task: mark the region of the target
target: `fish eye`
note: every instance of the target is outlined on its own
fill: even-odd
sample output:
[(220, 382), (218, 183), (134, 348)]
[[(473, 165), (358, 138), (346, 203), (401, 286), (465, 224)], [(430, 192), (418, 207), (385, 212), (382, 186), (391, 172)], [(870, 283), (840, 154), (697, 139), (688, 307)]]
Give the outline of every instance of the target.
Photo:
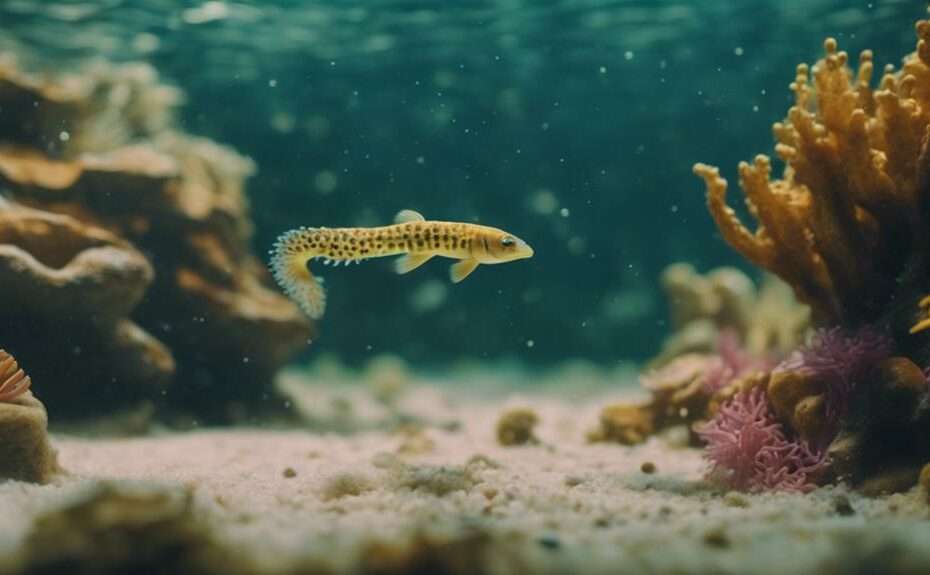
[(501, 245), (504, 247), (510, 247), (514, 245), (515, 244), (515, 240), (514, 238), (509, 236), (504, 236), (500, 241)]

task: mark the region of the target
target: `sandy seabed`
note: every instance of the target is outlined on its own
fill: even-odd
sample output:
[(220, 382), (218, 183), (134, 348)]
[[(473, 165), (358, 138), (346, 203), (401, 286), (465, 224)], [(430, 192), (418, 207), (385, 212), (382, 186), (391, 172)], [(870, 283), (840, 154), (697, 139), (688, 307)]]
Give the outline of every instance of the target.
[[(67, 566), (70, 572), (120, 571), (139, 545), (158, 548), (145, 566), (162, 565), (161, 572), (330, 573), (930, 573), (930, 511), (915, 492), (868, 500), (841, 487), (823, 488), (809, 495), (725, 493), (701, 481), (704, 464), (697, 450), (678, 447), (668, 438), (655, 438), (638, 447), (586, 443), (585, 434), (596, 422), (598, 408), (613, 397), (536, 392), (485, 397), (450, 397), (447, 392), (424, 388), (407, 392), (444, 422), (357, 431), (232, 429), (160, 434), (132, 439), (86, 439), (55, 435), (60, 462), (69, 473), (48, 486), (0, 482), (0, 573), (54, 572)], [(514, 406), (532, 407), (540, 418), (537, 444), (505, 447), (496, 441), (495, 424), (502, 410)], [(131, 510), (137, 493), (157, 494), (152, 521)], [(99, 507), (86, 506), (104, 493), (124, 493)], [(101, 560), (95, 547), (117, 547)], [(84, 529), (95, 534), (84, 540), (71, 532)], [(184, 535), (163, 535), (181, 525)], [(178, 559), (203, 552), (205, 557)]]

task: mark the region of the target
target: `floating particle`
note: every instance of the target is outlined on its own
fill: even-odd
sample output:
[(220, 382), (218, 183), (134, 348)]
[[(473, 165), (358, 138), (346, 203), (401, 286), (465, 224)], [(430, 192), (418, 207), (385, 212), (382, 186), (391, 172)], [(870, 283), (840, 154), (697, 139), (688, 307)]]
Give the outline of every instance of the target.
[(583, 255), (586, 251), (587, 246), (586, 241), (583, 237), (576, 236), (569, 239), (567, 246), (568, 251), (573, 255), (578, 256)]
[(448, 289), (445, 283), (437, 280), (430, 280), (421, 284), (411, 294), (409, 302), (411, 307), (415, 312), (422, 313), (433, 311), (440, 308), (446, 301), (448, 296)]
[(316, 115), (309, 117), (305, 124), (305, 130), (310, 138), (316, 140), (321, 140), (326, 138), (330, 134), (331, 126), (329, 119), (323, 116)]
[(338, 187), (338, 177), (332, 170), (321, 170), (314, 176), (314, 186), (318, 193), (325, 195), (332, 193)]
[(273, 130), (279, 133), (286, 134), (293, 132), (296, 125), (296, 120), (292, 114), (282, 111), (280, 111), (273, 114), (270, 121), (270, 124)]
[(229, 8), (225, 2), (217, 1), (208, 1), (198, 7), (185, 10), (182, 13), (182, 19), (185, 23), (196, 25), (224, 19), (229, 16)]
[(530, 206), (533, 211), (541, 215), (549, 215), (555, 212), (558, 207), (558, 200), (555, 194), (550, 189), (542, 188), (534, 192), (530, 199)]

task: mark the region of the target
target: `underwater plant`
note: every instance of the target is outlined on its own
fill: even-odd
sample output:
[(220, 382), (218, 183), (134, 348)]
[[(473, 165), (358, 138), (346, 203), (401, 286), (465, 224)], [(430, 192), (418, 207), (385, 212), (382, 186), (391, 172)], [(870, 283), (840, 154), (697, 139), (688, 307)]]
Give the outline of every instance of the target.
[(705, 457), (712, 465), (709, 477), (735, 489), (747, 491), (780, 490), (805, 492), (815, 488), (818, 475), (826, 468), (827, 460), (824, 452), (813, 448), (805, 442), (789, 439), (782, 424), (777, 420), (762, 388), (757, 386), (747, 391), (742, 391), (720, 406), (716, 414), (709, 422), (695, 427), (701, 439), (707, 443)]
[(25, 374), (18, 364), (14, 357), (4, 350), (0, 348), (0, 402), (10, 402), (14, 401), (28, 391), (31, 386), (31, 378)]

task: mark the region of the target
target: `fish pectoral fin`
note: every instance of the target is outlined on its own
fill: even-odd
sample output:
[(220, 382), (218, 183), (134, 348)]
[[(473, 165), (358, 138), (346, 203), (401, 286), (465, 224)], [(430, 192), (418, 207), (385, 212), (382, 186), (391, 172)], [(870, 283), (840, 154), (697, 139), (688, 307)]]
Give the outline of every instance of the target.
[(412, 210), (408, 209), (404, 209), (397, 213), (394, 219), (394, 223), (397, 224), (420, 221), (425, 221), (425, 219), (419, 212)]
[(462, 281), (476, 269), (479, 263), (476, 259), (465, 259), (453, 264), (450, 268), (450, 278), (453, 283), (458, 283)]
[(418, 255), (408, 254), (402, 256), (395, 260), (395, 271), (400, 274), (404, 274), (414, 270), (422, 265), (432, 258), (434, 255)]

